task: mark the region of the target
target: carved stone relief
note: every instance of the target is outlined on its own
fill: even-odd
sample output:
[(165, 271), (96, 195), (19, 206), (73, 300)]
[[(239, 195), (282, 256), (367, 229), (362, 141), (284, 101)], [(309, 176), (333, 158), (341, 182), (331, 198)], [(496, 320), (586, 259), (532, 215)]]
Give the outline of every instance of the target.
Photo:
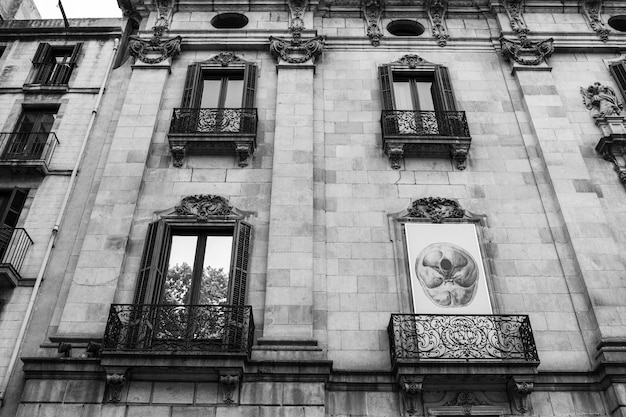
[(288, 63), (295, 64), (301, 64), (319, 56), (322, 53), (324, 45), (324, 36), (319, 36), (304, 42), (294, 39), (290, 40), (286, 40), (274, 37), (270, 37), (270, 53), (277, 58), (279, 58)]
[(241, 168), (248, 166), (250, 157), (253, 152), (253, 148), (251, 143), (235, 143), (235, 151), (237, 155), (239, 160), (238, 164)]
[(449, 36), (447, 32), (447, 28), (445, 22), (445, 18), (448, 6), (448, 0), (428, 0), (427, 11), (432, 27), (432, 32), (440, 47), (446, 46)]
[(209, 217), (216, 216), (227, 216), (233, 214), (233, 209), (228, 200), (221, 196), (213, 195), (200, 194), (183, 198), (180, 205), (176, 206), (174, 210), (175, 214), (180, 215), (191, 215), (196, 217), (198, 221), (208, 221)]
[(224, 397), (223, 398), (223, 402), (226, 404), (235, 404), (234, 394), (239, 383), (240, 377), (237, 375), (222, 375), (219, 380), (220, 384), (223, 388)]
[(245, 64), (246, 61), (242, 59), (236, 55), (232, 52), (222, 52), (216, 55), (205, 61), (206, 64), (219, 64), (222, 66), (228, 66), (231, 64)]
[(111, 374), (106, 376), (106, 380), (108, 391), (108, 402), (119, 402), (121, 399), (121, 392), (126, 382), (126, 376), (123, 374)]
[(528, 34), (529, 30), (527, 26), (523, 17), (524, 0), (504, 0), (504, 7), (507, 14), (509, 18), (512, 30), (521, 38), (525, 38)]
[(429, 61), (428, 61), (417, 55), (411, 54), (406, 54), (398, 60), (391, 63), (397, 65), (403, 65), (413, 69), (421, 65), (437, 65)]
[(607, 28), (602, 20), (601, 15), (603, 3), (603, 0), (580, 0), (584, 14), (588, 21), (591, 27), (600, 37), (603, 42), (608, 42), (610, 30)]
[(456, 398), (450, 401), (445, 404), (447, 406), (459, 406), (463, 408), (465, 415), (472, 415), (472, 408), (475, 406), (486, 405), (486, 402), (479, 399), (474, 393), (465, 391), (466, 392), (460, 392)]
[(380, 27), (380, 23), (383, 7), (382, 0), (362, 0), (362, 9), (367, 28), (367, 34), (373, 46), (380, 46), (380, 39), (383, 37), (383, 33)]
[(508, 387), (509, 393), (513, 400), (514, 405), (517, 412), (521, 414), (524, 414), (530, 411), (528, 396), (532, 393), (534, 389), (534, 385), (532, 381), (517, 381), (512, 378), (509, 382)]
[(585, 105), (588, 110), (590, 110), (593, 118), (603, 118), (609, 116), (616, 116), (621, 114), (623, 107), (623, 105), (616, 93), (610, 86), (604, 85), (596, 81), (594, 84), (587, 87), (588, 88), (581, 87), (580, 90)]
[(304, 12), (307, 5), (307, 0), (288, 0), (288, 4), (290, 12), (291, 20), (290, 24), (289, 29), (295, 42), (300, 42), (302, 33), (305, 28), (303, 18)]
[(421, 397), (423, 385), (421, 380), (406, 380), (400, 383), (406, 412), (411, 415), (419, 413), (421, 406)]
[(415, 200), (411, 203), (411, 205), (407, 210), (407, 217), (428, 219), (434, 223), (441, 223), (447, 219), (460, 219), (464, 218), (466, 213), (464, 209), (460, 206), (458, 202), (454, 200), (438, 197), (428, 197)]
[(504, 57), (522, 65), (535, 66), (545, 62), (554, 52), (553, 38), (551, 38), (538, 42), (531, 41), (525, 37), (520, 37), (520, 41), (515, 41), (509, 40), (501, 36), (500, 39), (502, 50), (502, 54)]
[(128, 45), (129, 51), (132, 56), (144, 63), (149, 64), (157, 64), (177, 55), (180, 53), (180, 45), (183, 39), (179, 36), (166, 40), (162, 39), (164, 33), (168, 25), (157, 26), (153, 26), (153, 37), (149, 40), (144, 40), (137, 36), (131, 36)]

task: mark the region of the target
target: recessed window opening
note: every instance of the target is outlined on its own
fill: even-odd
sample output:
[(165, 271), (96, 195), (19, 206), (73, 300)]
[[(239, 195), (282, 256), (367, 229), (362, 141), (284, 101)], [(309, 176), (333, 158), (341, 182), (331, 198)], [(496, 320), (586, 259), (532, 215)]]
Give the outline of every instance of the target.
[(238, 13), (223, 13), (216, 16), (211, 20), (211, 24), (216, 28), (221, 29), (237, 29), (245, 27), (249, 23), (248, 19), (245, 15)]
[(609, 26), (617, 31), (622, 32), (626, 32), (626, 15), (617, 15), (619, 16), (614, 16), (610, 18), (609, 18), (608, 22)]
[(387, 25), (388, 32), (396, 36), (419, 36), (424, 33), (425, 29), (423, 25), (415, 21), (409, 20), (394, 20)]

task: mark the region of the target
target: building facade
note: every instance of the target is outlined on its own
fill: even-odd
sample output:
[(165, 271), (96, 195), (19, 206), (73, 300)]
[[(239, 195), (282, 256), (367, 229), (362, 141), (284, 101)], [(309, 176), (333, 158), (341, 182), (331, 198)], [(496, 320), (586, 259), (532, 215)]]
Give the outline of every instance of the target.
[[(4, 23), (0, 28), (5, 40), (0, 88), (6, 134), (0, 164), (9, 174), (1, 176), (7, 254), (17, 251), (18, 228), (33, 242), (19, 261), (6, 262), (0, 328), (12, 335), (2, 345), (5, 381), (0, 416), (287, 416), (610, 416), (626, 415), (625, 369), (626, 335), (624, 202), (626, 119), (622, 104), (626, 90), (626, 15), (620, 1), (451, 0), (215, 1), (122, 0), (125, 25), (84, 20), (68, 35), (59, 23)], [(54, 154), (31, 150), (40, 143)], [(25, 164), (22, 155), (37, 154)], [(56, 128), (59, 145), (50, 139)]]

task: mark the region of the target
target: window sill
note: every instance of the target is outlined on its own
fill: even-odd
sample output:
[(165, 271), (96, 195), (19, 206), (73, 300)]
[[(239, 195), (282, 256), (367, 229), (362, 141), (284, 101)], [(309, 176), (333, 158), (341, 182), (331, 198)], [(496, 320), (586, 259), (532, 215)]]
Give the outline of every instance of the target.
[(37, 84), (24, 84), (21, 90), (25, 93), (55, 93), (60, 94), (67, 93), (69, 89), (68, 85), (57, 86), (53, 85)]

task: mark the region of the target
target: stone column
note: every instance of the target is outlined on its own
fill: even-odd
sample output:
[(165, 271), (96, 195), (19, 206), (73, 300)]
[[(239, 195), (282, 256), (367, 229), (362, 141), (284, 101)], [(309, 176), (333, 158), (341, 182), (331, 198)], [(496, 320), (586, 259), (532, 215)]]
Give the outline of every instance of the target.
[(138, 61), (134, 66), (99, 188), (96, 197), (93, 210), (57, 333), (57, 337), (78, 340), (96, 340), (102, 338), (107, 320), (109, 308), (113, 301), (122, 267), (141, 184), (153, 134), (157, 124), (159, 109), (165, 84), (170, 72), (171, 60), (167, 59), (155, 64), (149, 64)]
[(570, 289), (581, 327), (591, 354), (600, 340), (626, 336), (626, 328), (620, 319), (626, 312), (623, 301), (626, 294), (626, 285), (623, 280), (626, 272), (618, 246), (612, 236), (610, 227), (597, 194), (593, 191), (591, 177), (579, 149), (574, 130), (568, 119), (549, 67), (544, 63), (536, 66), (513, 64), (513, 70), (521, 91), (523, 101), (527, 109), (534, 138), (528, 140), (537, 142), (530, 147), (539, 154), (544, 167), (537, 167), (545, 172), (545, 182), (538, 185), (543, 195), (553, 195), (553, 201), (548, 203), (552, 210), (548, 215), (566, 277), (570, 283)]

